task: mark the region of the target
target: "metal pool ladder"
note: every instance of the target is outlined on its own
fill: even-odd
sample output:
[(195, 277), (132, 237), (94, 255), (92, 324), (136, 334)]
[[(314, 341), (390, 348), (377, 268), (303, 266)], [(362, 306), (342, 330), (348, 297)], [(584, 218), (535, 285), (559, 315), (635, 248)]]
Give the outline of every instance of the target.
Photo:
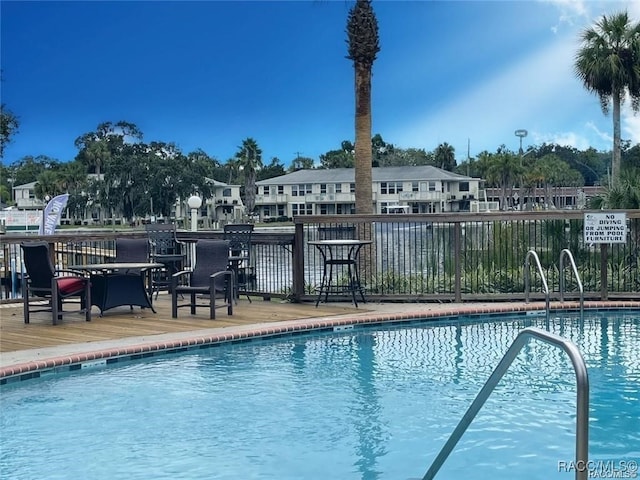
[(530, 256), (534, 259), (537, 269), (542, 281), (546, 300), (546, 320), (548, 325), (550, 314), (550, 309), (549, 288), (537, 254), (534, 250), (529, 250), (525, 258), (524, 267), (524, 278), (525, 298), (525, 302), (529, 303), (530, 285)]
[(564, 301), (565, 282), (564, 273), (564, 257), (568, 258), (580, 292), (580, 320), (584, 321), (584, 292), (583, 287), (572, 253), (567, 249), (563, 249), (560, 254), (559, 263), (559, 272), (560, 280), (559, 278), (560, 301)]
[(429, 480), (433, 479), (475, 417), (508, 369), (522, 348), (526, 345), (530, 338), (534, 338), (546, 343), (559, 347), (568, 355), (572, 363), (576, 377), (577, 400), (576, 405), (576, 442), (575, 453), (576, 467), (575, 480), (588, 480), (588, 442), (589, 386), (587, 370), (583, 357), (575, 344), (553, 333), (534, 327), (530, 327), (522, 330), (513, 342), (456, 427), (424, 476), (422, 480)]

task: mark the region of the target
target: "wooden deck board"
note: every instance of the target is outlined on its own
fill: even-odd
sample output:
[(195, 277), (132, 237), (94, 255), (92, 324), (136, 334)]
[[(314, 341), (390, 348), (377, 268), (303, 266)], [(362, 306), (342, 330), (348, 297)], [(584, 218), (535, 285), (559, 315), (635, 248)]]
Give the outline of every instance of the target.
[(246, 298), (240, 299), (233, 316), (227, 316), (226, 309), (218, 309), (216, 321), (208, 319), (208, 308), (199, 308), (196, 315), (191, 315), (188, 308), (179, 309), (178, 319), (171, 319), (170, 296), (161, 295), (154, 303), (156, 315), (149, 309), (118, 307), (107, 311), (101, 318), (96, 307), (92, 312), (92, 322), (85, 322), (82, 314), (68, 313), (58, 325), (51, 325), (51, 313), (36, 313), (31, 315), (30, 323), (25, 325), (21, 304), (3, 305), (0, 309), (0, 353), (78, 343), (171, 333), (185, 332), (219, 327), (247, 325), (257, 323), (274, 322), (305, 318), (331, 316), (367, 312), (366, 308), (357, 308), (336, 304), (322, 304), (317, 308), (311, 303), (292, 304), (279, 301), (265, 301), (255, 298), (251, 304)]

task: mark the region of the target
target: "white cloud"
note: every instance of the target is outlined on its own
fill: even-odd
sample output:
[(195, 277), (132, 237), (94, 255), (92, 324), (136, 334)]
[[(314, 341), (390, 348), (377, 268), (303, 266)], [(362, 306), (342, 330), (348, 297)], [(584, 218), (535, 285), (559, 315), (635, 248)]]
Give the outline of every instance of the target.
[(552, 26), (551, 29), (554, 33), (558, 33), (565, 24), (572, 28), (576, 23), (580, 24), (584, 23), (584, 19), (589, 17), (589, 13), (586, 2), (583, 0), (540, 0), (544, 3), (550, 4), (556, 7), (559, 11), (558, 23)]
[(621, 118), (621, 122), (622, 138), (626, 140), (631, 140), (632, 144), (640, 143), (640, 113), (634, 114), (629, 104), (622, 107)]
[(636, 0), (624, 0), (620, 1), (604, 0), (595, 1), (593, 0), (540, 0), (541, 3), (553, 5), (559, 12), (558, 23), (552, 26), (551, 29), (556, 34), (564, 26), (585, 28), (592, 25), (601, 18), (603, 14), (609, 15), (621, 11), (627, 11), (632, 19), (636, 21), (640, 20), (640, 3)]
[(597, 136), (606, 141), (612, 144), (613, 140), (612, 134), (611, 133), (600, 130), (597, 125), (593, 122), (587, 122), (586, 127), (594, 132)]
[(458, 99), (440, 111), (430, 112), (422, 118), (410, 119), (389, 137), (397, 139), (400, 146), (420, 146), (431, 150), (444, 140), (453, 145), (458, 154), (465, 151), (469, 137), (473, 151), (477, 153), (483, 150), (493, 151), (502, 144), (512, 147), (516, 140), (514, 130), (520, 128), (534, 128), (533, 121), (544, 123), (548, 117), (550, 121), (558, 109), (571, 110), (580, 99), (573, 93), (576, 88), (572, 70), (572, 60), (575, 47), (571, 39), (556, 39), (553, 43), (518, 63), (498, 72), (487, 82), (470, 91), (461, 93)]
[(581, 150), (585, 150), (590, 147), (591, 144), (588, 138), (575, 132), (544, 133), (533, 132), (532, 139), (534, 144), (539, 145), (544, 143), (549, 144), (554, 144), (562, 146), (571, 147)]
[[(457, 159), (465, 157), (469, 143), (472, 157), (484, 150), (494, 151), (502, 144), (515, 151), (518, 147), (518, 140), (514, 135), (515, 129), (524, 128), (530, 131), (523, 143), (524, 147), (544, 143), (555, 143), (583, 150), (592, 147), (598, 150), (609, 150), (612, 146), (612, 119), (601, 112), (598, 98), (584, 89), (573, 70), (576, 51), (579, 47), (578, 30), (590, 24), (602, 14), (619, 11), (620, 2), (555, 1), (549, 2), (563, 8), (567, 16), (576, 19), (574, 27), (565, 29), (564, 34), (550, 37), (550, 43), (517, 62), (493, 71), (493, 76), (473, 88), (459, 91), (453, 101), (436, 110), (432, 109), (433, 99), (427, 98), (423, 107), (423, 115), (416, 118), (390, 119), (391, 125), (378, 125), (394, 143), (401, 147), (417, 147), (433, 150), (439, 143), (447, 142), (455, 148)], [(629, 107), (623, 111), (622, 122), (623, 138), (640, 142), (640, 115), (633, 116)], [(624, 2), (628, 9), (640, 11), (640, 2)]]

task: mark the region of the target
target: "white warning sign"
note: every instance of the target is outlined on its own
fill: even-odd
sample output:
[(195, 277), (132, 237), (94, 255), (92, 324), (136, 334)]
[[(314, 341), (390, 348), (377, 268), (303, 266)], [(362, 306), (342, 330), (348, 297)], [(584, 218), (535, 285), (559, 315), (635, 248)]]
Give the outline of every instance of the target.
[(584, 220), (584, 241), (586, 244), (619, 243), (625, 243), (627, 235), (626, 213), (585, 213)]

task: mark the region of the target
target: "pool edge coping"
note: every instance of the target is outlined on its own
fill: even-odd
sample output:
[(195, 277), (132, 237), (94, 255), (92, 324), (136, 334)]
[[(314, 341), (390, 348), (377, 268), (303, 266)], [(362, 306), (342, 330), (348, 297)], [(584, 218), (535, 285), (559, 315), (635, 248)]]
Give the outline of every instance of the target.
[[(347, 326), (407, 322), (423, 319), (428, 320), (464, 315), (505, 314), (523, 312), (545, 312), (544, 304), (528, 304), (516, 303), (512, 305), (503, 303), (494, 305), (469, 303), (442, 307), (436, 310), (420, 310), (391, 313), (370, 312), (366, 314), (352, 314), (344, 316), (300, 319), (265, 324), (259, 323), (243, 326), (221, 327), (199, 331), (188, 332), (184, 338), (152, 340), (126, 345), (92, 349), (80, 352), (57, 355), (7, 365), (0, 367), (0, 385), (37, 377), (46, 372), (54, 372), (61, 367), (74, 370), (82, 368), (84, 364), (99, 364), (120, 359), (135, 359), (156, 353), (166, 353), (174, 351), (290, 334), (307, 333)], [(607, 310), (640, 309), (640, 301), (589, 301), (584, 303), (584, 310)], [(555, 313), (561, 311), (574, 312), (580, 309), (579, 302), (551, 302), (550, 311)], [(91, 343), (65, 345), (68, 349), (84, 347), (90, 349)], [(123, 344), (127, 338), (118, 340)]]

